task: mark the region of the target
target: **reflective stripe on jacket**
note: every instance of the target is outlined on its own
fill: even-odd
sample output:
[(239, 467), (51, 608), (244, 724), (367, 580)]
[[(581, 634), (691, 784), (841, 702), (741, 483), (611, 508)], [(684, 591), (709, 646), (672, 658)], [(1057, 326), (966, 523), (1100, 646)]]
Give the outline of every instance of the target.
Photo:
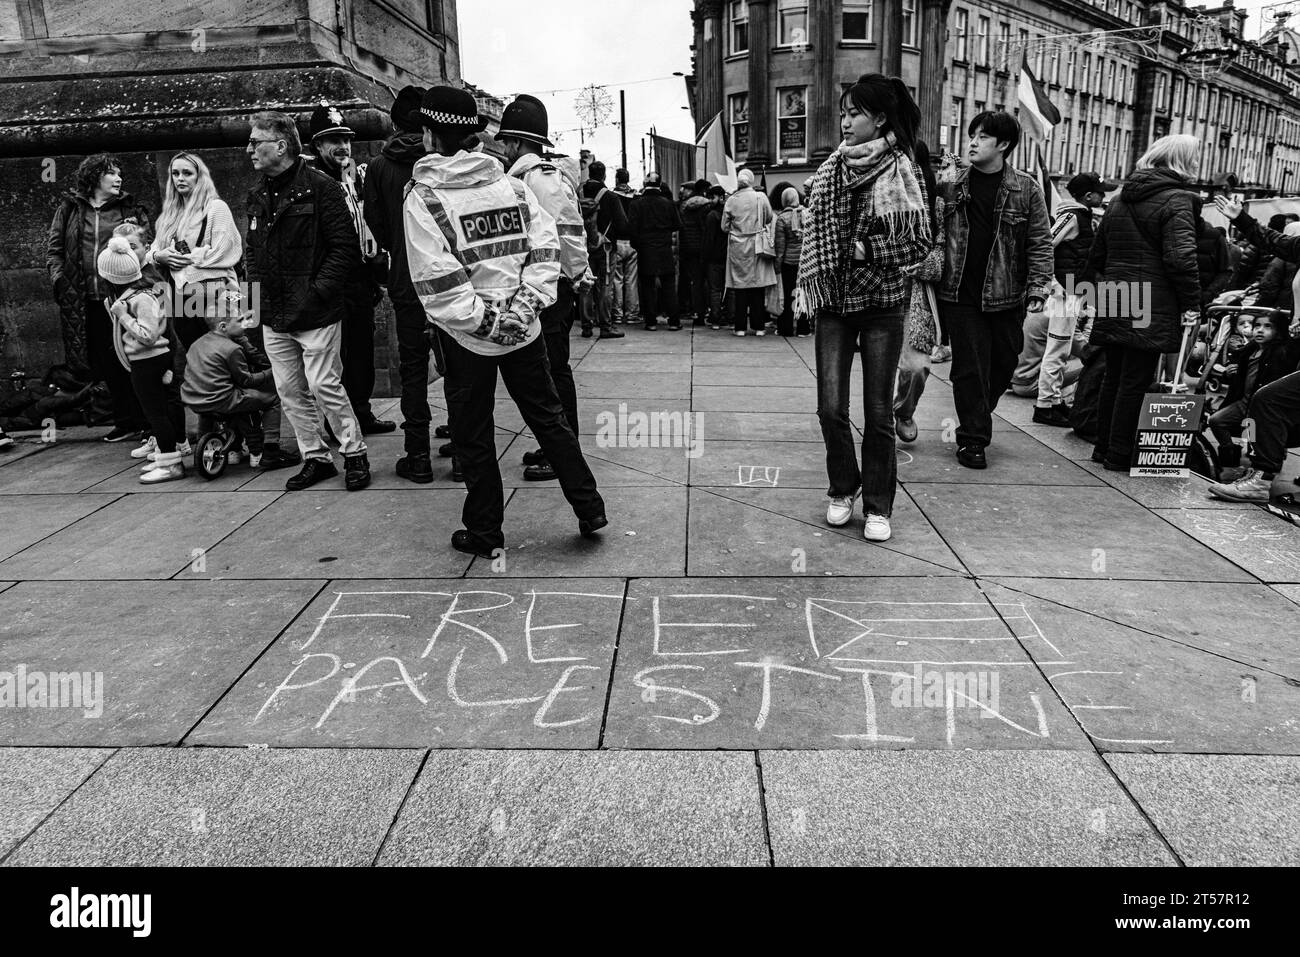
[(565, 176), (560, 167), (536, 154), (525, 154), (510, 168), (509, 175), (522, 180), (532, 190), (539, 204), (555, 221), (560, 247), (560, 260), (563, 277), (576, 282), (588, 271), (588, 260), (585, 227), (575, 187)]

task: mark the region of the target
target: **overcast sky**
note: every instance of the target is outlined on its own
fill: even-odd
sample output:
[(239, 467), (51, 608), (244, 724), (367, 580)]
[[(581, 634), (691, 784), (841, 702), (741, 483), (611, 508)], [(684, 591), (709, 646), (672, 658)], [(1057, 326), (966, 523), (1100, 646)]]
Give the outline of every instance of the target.
[(693, 140), (694, 130), (683, 78), (671, 76), (674, 71), (690, 73), (691, 0), (655, 0), (651, 3), (627, 0), (463, 0), (458, 6), (462, 74), (465, 80), (508, 102), (517, 93), (533, 93), (547, 105), (551, 131), (561, 131), (556, 150), (576, 156), (581, 146), (574, 102), (583, 86), (595, 84), (606, 87), (613, 109), (605, 124), (585, 144), (611, 171), (620, 164), (620, 138), (617, 126), (619, 88), (626, 92), (628, 162), (634, 184), (641, 179), (641, 140), (653, 124), (659, 134), (686, 141)]

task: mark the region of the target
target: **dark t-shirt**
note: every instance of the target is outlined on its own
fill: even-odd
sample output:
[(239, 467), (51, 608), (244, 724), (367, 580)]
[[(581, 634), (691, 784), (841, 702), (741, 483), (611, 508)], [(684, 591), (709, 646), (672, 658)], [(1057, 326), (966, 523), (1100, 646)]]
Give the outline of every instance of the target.
[(959, 303), (981, 308), (982, 295), (997, 224), (995, 217), (996, 201), (1005, 170), (1005, 166), (995, 174), (985, 174), (972, 167), (969, 171), (968, 185), (969, 197), (967, 206), (968, 242), (958, 299)]

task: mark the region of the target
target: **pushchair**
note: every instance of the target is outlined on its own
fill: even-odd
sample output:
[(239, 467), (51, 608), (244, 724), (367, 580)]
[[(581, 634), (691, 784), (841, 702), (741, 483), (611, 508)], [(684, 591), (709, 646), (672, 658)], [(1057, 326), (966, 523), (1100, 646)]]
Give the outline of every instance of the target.
[(1159, 391), (1180, 394), (1202, 395), (1201, 421), (1188, 454), (1187, 463), (1190, 470), (1213, 481), (1218, 481), (1220, 463), (1217, 449), (1207, 436), (1209, 419), (1222, 404), (1227, 391), (1225, 368), (1220, 362), (1224, 355), (1228, 340), (1241, 316), (1265, 317), (1284, 322), (1291, 318), (1286, 311), (1268, 307), (1243, 304), (1241, 292), (1223, 294), (1205, 309), (1204, 321), (1185, 327), (1176, 365), (1177, 380), (1158, 383)]

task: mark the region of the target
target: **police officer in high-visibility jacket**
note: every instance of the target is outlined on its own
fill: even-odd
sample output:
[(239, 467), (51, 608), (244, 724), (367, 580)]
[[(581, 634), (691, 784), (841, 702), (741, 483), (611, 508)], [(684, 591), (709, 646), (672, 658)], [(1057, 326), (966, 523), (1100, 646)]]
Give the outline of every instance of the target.
[(445, 349), (447, 372), (444, 383), (454, 444), (467, 487), (462, 529), (452, 535), (453, 548), (487, 558), (503, 547), (504, 493), (497, 459), (493, 410), (498, 368), (509, 392), (555, 473), (586, 537), (607, 525), (604, 504), (551, 379), (539, 314), (554, 303), (561, 265), (555, 222), (522, 180), (506, 176), (496, 160), (481, 152), (476, 133), (486, 127), (471, 93), (452, 87), (433, 87), (427, 91), (418, 114), (428, 154), (416, 162), (404, 205), (405, 236), (412, 283)]
[[(534, 97), (524, 94), (505, 107), (496, 139), (502, 143), (506, 155), (509, 175), (521, 179), (532, 191), (541, 207), (555, 219), (560, 246), (561, 274), (558, 281), (556, 302), (541, 312), (542, 337), (545, 343), (552, 377), (571, 429), (579, 434), (576, 389), (570, 364), (570, 333), (577, 307), (577, 289), (590, 285), (585, 227), (578, 200), (578, 163), (567, 157), (543, 157), (543, 147), (554, 147), (548, 138), (548, 118), (544, 104)], [(556, 477), (555, 469), (539, 450), (524, 454), (525, 480), (550, 480)]]

